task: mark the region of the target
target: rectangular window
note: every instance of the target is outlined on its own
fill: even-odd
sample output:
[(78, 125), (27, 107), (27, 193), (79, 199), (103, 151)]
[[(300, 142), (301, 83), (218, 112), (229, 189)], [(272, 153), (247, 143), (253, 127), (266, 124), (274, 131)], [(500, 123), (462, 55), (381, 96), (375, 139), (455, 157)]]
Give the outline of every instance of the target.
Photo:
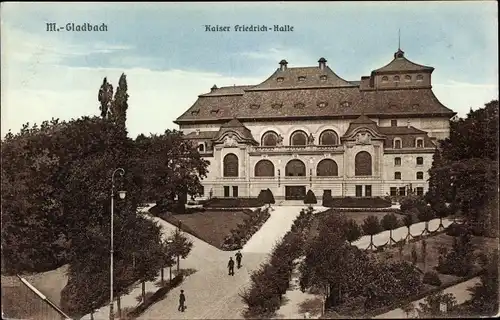
[(397, 120), (391, 120), (391, 127), (396, 127), (397, 125)]
[(416, 175), (416, 179), (419, 180), (423, 180), (423, 172), (417, 172)]
[(397, 196), (397, 188), (395, 187), (390, 187), (390, 195), (393, 196)]
[(416, 190), (417, 195), (422, 196), (424, 195), (424, 188), (422, 187), (417, 187)]
[(204, 197), (205, 193), (204, 186), (201, 186), (200, 192), (200, 196), (203, 197)]
[(397, 166), (401, 166), (401, 159), (400, 157), (396, 157), (394, 160), (394, 165)]
[(400, 187), (399, 190), (399, 195), (401, 196), (405, 196), (406, 192), (406, 187)]
[(397, 139), (395, 139), (394, 142), (394, 148), (397, 149), (401, 149), (401, 140)]
[(229, 186), (224, 186), (224, 197), (229, 197), (230, 195), (230, 190)]
[(238, 197), (238, 186), (234, 186), (232, 187), (233, 197)]
[(417, 157), (416, 160), (416, 164), (419, 165), (423, 165), (423, 157)]
[(423, 140), (421, 139), (417, 139), (416, 143), (416, 147), (419, 148), (423, 148)]
[(394, 177), (395, 180), (401, 180), (401, 172), (395, 172)]
[(325, 196), (332, 196), (332, 193), (330, 189), (326, 190), (323, 190), (323, 198), (325, 198)]
[(362, 190), (363, 188), (362, 187), (364, 186), (360, 185), (356, 185), (355, 187), (355, 191), (356, 197), (362, 197)]
[(372, 195), (372, 186), (370, 185), (365, 185), (365, 196), (367, 197), (371, 197)]

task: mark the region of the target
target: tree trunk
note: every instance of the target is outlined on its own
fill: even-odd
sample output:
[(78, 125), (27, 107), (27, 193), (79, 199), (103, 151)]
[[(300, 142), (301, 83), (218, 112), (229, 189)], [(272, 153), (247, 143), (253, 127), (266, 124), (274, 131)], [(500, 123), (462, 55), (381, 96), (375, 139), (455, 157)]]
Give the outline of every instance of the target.
[(389, 246), (391, 245), (392, 241), (392, 229), (388, 230), (390, 231)]
[(370, 244), (368, 248), (372, 248), (374, 246), (373, 241), (373, 236), (371, 233), (370, 238)]
[(170, 284), (172, 281), (172, 266), (170, 266), (169, 268), (169, 272)]
[(179, 274), (180, 266), (180, 257), (178, 254), (177, 259), (177, 276)]
[(144, 304), (145, 300), (145, 294), (146, 296), (145, 287), (145, 281), (142, 281), (142, 301)]
[(121, 297), (119, 294), (117, 297), (117, 308), (118, 318), (121, 319)]
[(90, 314), (90, 320), (94, 320), (94, 312), (93, 310)]
[(162, 266), (161, 271), (161, 285), (163, 288), (164, 284), (164, 269)]

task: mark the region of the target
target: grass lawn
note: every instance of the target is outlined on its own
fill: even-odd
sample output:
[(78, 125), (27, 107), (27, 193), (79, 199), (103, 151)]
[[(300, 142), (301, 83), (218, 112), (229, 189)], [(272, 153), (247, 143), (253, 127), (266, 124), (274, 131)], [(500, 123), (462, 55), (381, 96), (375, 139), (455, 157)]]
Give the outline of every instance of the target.
[(248, 215), (242, 211), (228, 211), (209, 210), (202, 212), (197, 212), (189, 214), (182, 214), (174, 215), (173, 217), (181, 222), (183, 226), (187, 227), (185, 231), (193, 230), (193, 235), (210, 244), (220, 249), (226, 236), (230, 235), (232, 229), (236, 229), (238, 224), (243, 223), (244, 219), (248, 217)]
[[(426, 237), (425, 240), (427, 242), (425, 265), (422, 256), (422, 240), (410, 244), (406, 244), (403, 250), (403, 259), (411, 263), (411, 252), (413, 247), (415, 247), (418, 255), (417, 265), (423, 272), (434, 270), (434, 267), (438, 265), (438, 259), (440, 255), (440, 248), (445, 248), (449, 251), (451, 251), (454, 237), (447, 235), (444, 232), (434, 236)], [(498, 247), (498, 239), (494, 238), (478, 237), (472, 237), (471, 241), (476, 253), (487, 252)], [(379, 259), (382, 259), (396, 261), (400, 259), (399, 251), (397, 247), (392, 247), (382, 251), (384, 252), (375, 253)], [(454, 276), (439, 274), (440, 279), (443, 283), (450, 282), (458, 278)]]

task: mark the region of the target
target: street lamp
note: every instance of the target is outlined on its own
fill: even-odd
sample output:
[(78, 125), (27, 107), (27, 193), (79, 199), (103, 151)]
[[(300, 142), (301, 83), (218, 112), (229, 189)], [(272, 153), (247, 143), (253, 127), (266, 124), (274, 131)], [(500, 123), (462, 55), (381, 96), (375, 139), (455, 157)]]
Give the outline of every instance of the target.
[[(111, 235), (110, 254), (110, 295), (109, 316), (110, 320), (114, 320), (114, 309), (113, 311), (114, 306), (113, 289), (114, 289), (113, 282), (113, 263), (114, 259), (113, 255), (114, 251), (114, 244), (113, 240), (114, 236), (114, 195), (115, 191), (114, 178), (116, 173), (119, 172), (122, 177), (125, 173), (125, 170), (122, 168), (118, 168), (113, 171), (111, 178), (112, 185), (111, 190), (111, 224), (110, 231)], [(123, 200), (126, 195), (126, 191), (118, 191), (119, 198)]]

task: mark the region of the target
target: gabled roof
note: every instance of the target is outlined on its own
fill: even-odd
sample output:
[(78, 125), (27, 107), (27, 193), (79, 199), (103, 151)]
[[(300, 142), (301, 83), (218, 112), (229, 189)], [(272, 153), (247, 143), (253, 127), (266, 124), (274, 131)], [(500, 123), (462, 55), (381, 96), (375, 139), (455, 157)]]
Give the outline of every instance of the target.
[(348, 138), (359, 128), (366, 128), (370, 130), (376, 136), (380, 138), (380, 133), (379, 128), (376, 122), (368, 118), (366, 115), (363, 114), (350, 123), (348, 128), (344, 135), (342, 137), (343, 139)]
[(218, 131), (201, 131), (199, 132), (192, 132), (184, 136), (185, 139), (212, 139), (217, 135)]
[(229, 132), (235, 132), (242, 141), (241, 142), (253, 144), (258, 145), (252, 134), (250, 130), (246, 127), (238, 120), (238, 119), (234, 118), (229, 121), (223, 124), (218, 132), (213, 139), (215, 141), (220, 140), (225, 134)]
[(388, 64), (371, 72), (376, 73), (380, 73), (400, 71), (402, 72), (415, 71), (428, 72), (432, 72), (435, 68), (418, 64), (417, 64), (409, 60), (404, 57), (404, 53), (401, 49), (397, 49), (399, 50), (394, 54), (394, 59)]

